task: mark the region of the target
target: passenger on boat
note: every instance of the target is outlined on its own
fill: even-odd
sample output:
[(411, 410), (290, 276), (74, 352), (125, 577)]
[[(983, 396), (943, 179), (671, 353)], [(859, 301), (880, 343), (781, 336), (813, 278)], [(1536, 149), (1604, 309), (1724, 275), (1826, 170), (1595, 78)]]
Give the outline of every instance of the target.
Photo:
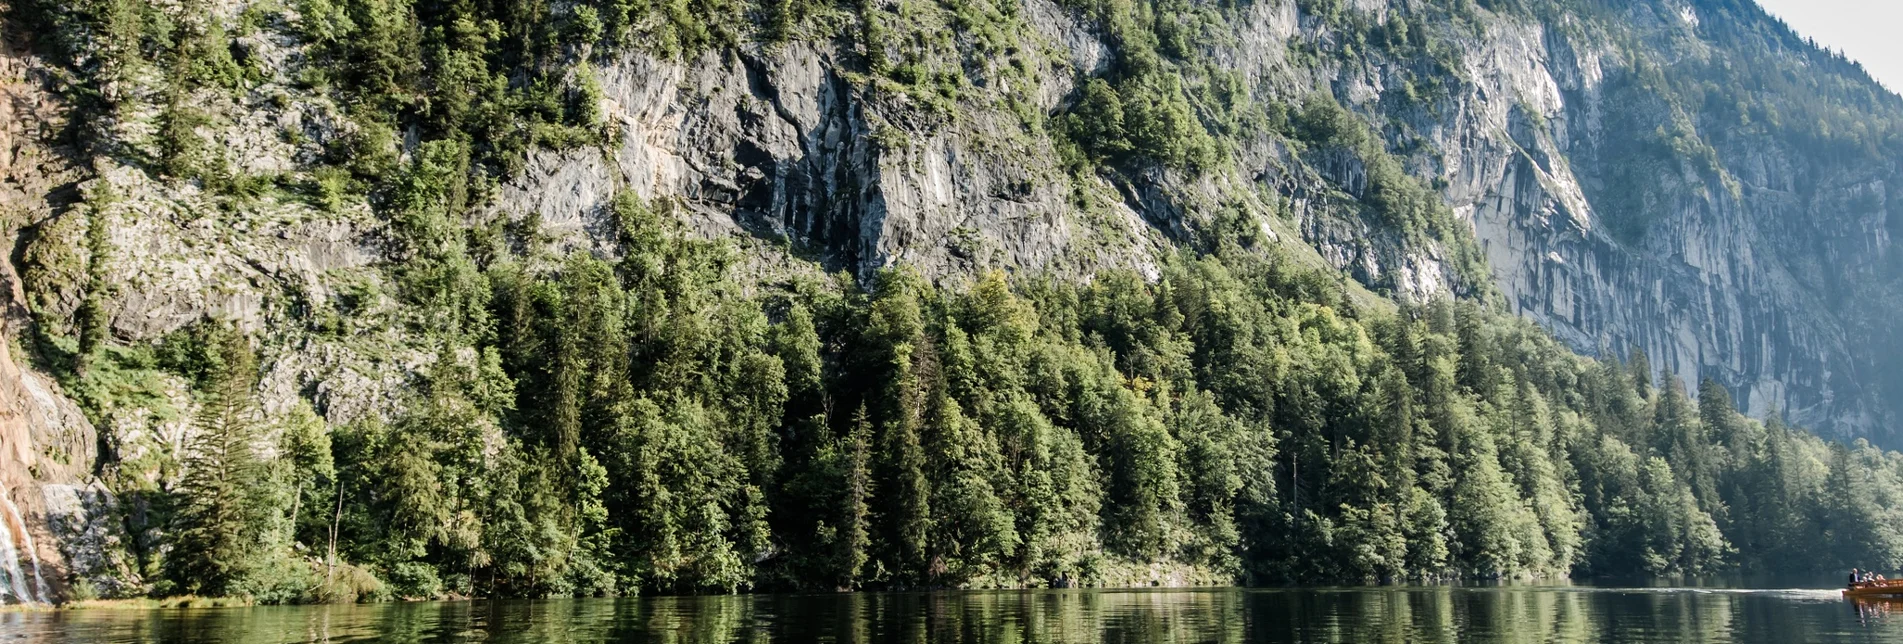
[(1854, 585), (1861, 582), (1861, 578), (1860, 571), (1854, 567), (1850, 572), (1849, 579), (1849, 584)]

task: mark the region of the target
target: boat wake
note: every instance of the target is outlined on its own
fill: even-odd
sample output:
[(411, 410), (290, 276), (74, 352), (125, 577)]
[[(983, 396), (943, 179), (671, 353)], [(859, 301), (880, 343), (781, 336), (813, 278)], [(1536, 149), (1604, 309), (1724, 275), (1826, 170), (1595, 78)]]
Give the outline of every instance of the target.
[(1834, 602), (1843, 600), (1844, 596), (1840, 589), (1797, 588), (1773, 589), (1702, 588), (1698, 587), (1609, 588), (1575, 587), (1582, 591), (1633, 594), (1673, 594), (1753, 596), (1804, 602)]

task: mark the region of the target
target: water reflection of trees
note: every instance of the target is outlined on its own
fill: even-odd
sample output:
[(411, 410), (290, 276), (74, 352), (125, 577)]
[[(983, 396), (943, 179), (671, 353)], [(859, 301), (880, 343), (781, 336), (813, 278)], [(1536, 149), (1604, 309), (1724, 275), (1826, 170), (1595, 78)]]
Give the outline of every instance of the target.
[(1340, 590), (1072, 591), (697, 597), (262, 608), (223, 610), (56, 614), (58, 642), (152, 641), (163, 642), (497, 642), (501, 643), (638, 642), (677, 643), (728, 642), (954, 643), (991, 644), (1182, 642), (1399, 642), (1814, 641), (1862, 631), (1874, 641), (1903, 635), (1903, 617), (1894, 607), (1690, 591), (1617, 591), (1539, 588), (1393, 588)]
[(504, 634), (502, 641), (580, 641), (603, 637), (619, 641), (696, 642), (833, 641), (847, 643), (926, 643), (1036, 644), (1050, 642), (1422, 642), (1588, 642), (1622, 640), (1732, 641), (1737, 634), (1748, 634), (1747, 641), (1807, 641), (1843, 623), (1836, 604), (1781, 604), (1761, 611), (1740, 610), (1741, 597), (1684, 592), (1615, 592), (1582, 590), (1425, 588), (1328, 591), (1218, 591), (1000, 592), (770, 597), (721, 597), (630, 600), (614, 603), (611, 633), (542, 632), (523, 639)]

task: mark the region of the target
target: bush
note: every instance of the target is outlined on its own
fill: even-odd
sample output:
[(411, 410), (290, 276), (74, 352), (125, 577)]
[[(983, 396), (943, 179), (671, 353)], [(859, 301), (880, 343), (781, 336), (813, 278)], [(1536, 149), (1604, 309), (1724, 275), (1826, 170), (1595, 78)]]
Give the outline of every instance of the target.
[(388, 597), (389, 589), (381, 580), (364, 568), (340, 560), (334, 567), (320, 563), (320, 578), (312, 597), (314, 601), (325, 603), (351, 603), (363, 600), (380, 600)]
[(311, 563), (295, 556), (287, 549), (279, 548), (253, 566), (247, 575), (235, 585), (233, 594), (248, 598), (257, 604), (282, 604), (305, 603), (314, 600), (314, 594), (322, 585), (319, 570), (314, 570)]
[(1358, 118), (1325, 93), (1317, 93), (1310, 96), (1294, 119), (1295, 133), (1301, 140), (1317, 147), (1338, 147), (1359, 151), (1368, 141), (1368, 134)]
[(389, 591), (397, 597), (421, 599), (444, 597), (444, 586), (434, 567), (422, 562), (407, 561), (394, 565), (388, 573), (389, 581)]
[(1125, 125), (1134, 154), (1177, 169), (1205, 169), (1215, 164), (1217, 156), (1216, 144), (1197, 118), (1184, 95), (1180, 79), (1175, 76), (1157, 74), (1123, 86)]

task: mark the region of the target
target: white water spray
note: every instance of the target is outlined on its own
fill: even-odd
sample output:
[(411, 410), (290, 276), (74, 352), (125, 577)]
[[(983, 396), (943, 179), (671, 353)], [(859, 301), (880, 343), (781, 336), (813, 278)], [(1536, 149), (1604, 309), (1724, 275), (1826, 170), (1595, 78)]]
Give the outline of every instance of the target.
[[(23, 516), (11, 499), (5, 487), (0, 485), (0, 585), (0, 604), (9, 597), (16, 603), (41, 603), (48, 593), (40, 573), (37, 552), (30, 533), (26, 528)], [(31, 574), (21, 564), (22, 549), (30, 564)]]

